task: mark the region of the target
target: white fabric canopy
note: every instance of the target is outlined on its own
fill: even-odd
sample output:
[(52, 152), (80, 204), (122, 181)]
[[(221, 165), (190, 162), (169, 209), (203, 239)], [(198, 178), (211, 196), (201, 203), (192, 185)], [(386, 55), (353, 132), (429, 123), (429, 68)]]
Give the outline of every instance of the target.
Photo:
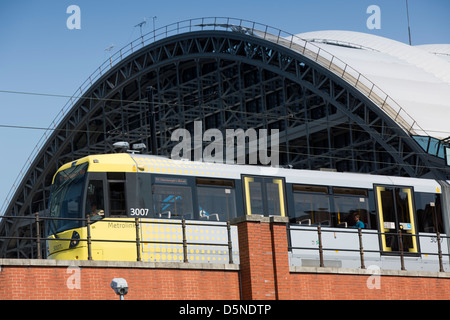
[(441, 139), (450, 136), (450, 44), (412, 46), (393, 40), (374, 35), (348, 31), (320, 31), (298, 34), (297, 36), (302, 39), (313, 42), (316, 46), (338, 58), (366, 77), (378, 87), (386, 93), (411, 116), (428, 135)]

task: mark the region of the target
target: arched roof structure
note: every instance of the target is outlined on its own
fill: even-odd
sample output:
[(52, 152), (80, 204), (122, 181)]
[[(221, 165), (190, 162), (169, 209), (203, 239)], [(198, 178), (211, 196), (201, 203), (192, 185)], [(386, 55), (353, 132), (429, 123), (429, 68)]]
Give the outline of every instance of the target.
[(350, 65), (378, 86), (400, 105), (403, 110), (411, 116), (416, 122), (417, 127), (413, 128), (416, 134), (433, 136), (442, 139), (450, 135), (450, 127), (447, 120), (450, 116), (450, 63), (450, 45), (426, 45), (415, 47), (393, 40), (374, 35), (356, 32), (344, 31), (320, 31), (299, 34), (298, 37), (314, 43)]
[[(280, 164), (297, 168), (315, 170), (324, 168), (342, 171), (416, 177), (431, 177), (444, 180), (450, 178), (450, 172), (442, 159), (425, 151), (412, 136), (428, 134), (426, 130), (435, 128), (444, 131), (445, 127), (431, 126), (417, 114), (413, 104), (403, 105), (408, 95), (401, 92), (401, 83), (411, 85), (410, 72), (415, 72), (418, 86), (434, 82), (444, 87), (448, 85), (445, 74), (441, 74), (434, 64), (414, 65), (416, 56), (401, 59), (402, 53), (392, 46), (386, 46), (390, 41), (359, 34), (352, 38), (350, 33), (340, 32), (333, 35), (334, 40), (324, 33), (313, 33), (296, 36), (268, 26), (245, 20), (226, 18), (203, 18), (179, 22), (153, 31), (118, 51), (92, 74), (69, 101), (42, 140), (28, 167), (24, 169), (3, 210), (4, 216), (0, 225), (0, 234), (15, 238), (1, 240), (0, 257), (36, 257), (36, 245), (30, 240), (18, 240), (14, 237), (35, 235), (37, 230), (29, 220), (17, 220), (14, 216), (30, 216), (37, 212), (45, 215), (53, 174), (61, 165), (89, 154), (114, 152), (113, 143), (120, 141), (151, 143), (155, 131), (156, 145), (153, 152), (167, 157), (175, 144), (170, 138), (174, 129), (183, 128), (193, 131), (194, 121), (201, 121), (204, 129), (278, 129), (280, 133)], [(429, 108), (445, 109), (422, 90), (424, 103), (429, 102)], [(422, 53), (432, 61), (439, 58), (417, 48), (415, 55)], [(396, 68), (396, 73), (389, 72), (389, 64)], [(370, 67), (374, 62), (380, 67)]]
[(450, 44), (428, 44), (424, 45), (420, 45), (414, 46), (420, 49), (424, 50), (429, 53), (433, 54), (449, 62), (450, 64)]

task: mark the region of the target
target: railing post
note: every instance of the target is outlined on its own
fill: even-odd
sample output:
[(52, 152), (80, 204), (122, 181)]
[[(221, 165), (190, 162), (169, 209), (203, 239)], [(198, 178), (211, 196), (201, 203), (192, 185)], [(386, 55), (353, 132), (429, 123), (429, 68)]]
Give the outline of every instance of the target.
[(333, 55), (330, 61), (330, 63), (328, 67), (328, 69), (331, 69), (332, 63), (333, 63), (334, 55)]
[(401, 266), (401, 270), (406, 270), (405, 267), (404, 261), (403, 244), (402, 234), (402, 230), (400, 227), (399, 232), (399, 240), (400, 254)]
[(362, 235), (362, 230), (363, 229), (359, 228), (358, 229), (359, 245), (360, 253), (361, 269), (365, 269), (364, 256), (363, 248)]
[(360, 79), (361, 73), (358, 73), (358, 77), (356, 81), (355, 85), (356, 89), (357, 87)]
[(317, 52), (315, 60), (317, 62), (321, 48), (319, 48), (319, 50)]
[(137, 261), (142, 261), (141, 256), (140, 239), (140, 231), (139, 222), (139, 218), (135, 218), (136, 237), (136, 247), (137, 257)]
[(346, 72), (347, 64), (345, 64), (342, 75), (341, 74), (341, 78), (343, 78)]
[(40, 241), (41, 243), (40, 230), (40, 225), (39, 214), (37, 211), (35, 214), (36, 228), (36, 232), (37, 256), (38, 259), (42, 259), (41, 250), (41, 246)]
[(232, 249), (231, 232), (231, 225), (229, 219), (227, 222), (227, 229), (228, 243), (229, 261), (230, 264), (233, 264), (233, 256)]
[(87, 223), (87, 240), (88, 256), (88, 260), (92, 260), (91, 240), (91, 231), (90, 226), (91, 224), (90, 217), (88, 214), (86, 219)]
[(321, 227), (320, 224), (317, 228), (318, 234), (319, 255), (320, 263), (320, 267), (324, 267), (323, 251), (322, 242), (321, 231)]
[(182, 219), (182, 228), (183, 240), (182, 238), (183, 244), (183, 255), (184, 259), (183, 259), (186, 264), (188, 262), (187, 249), (186, 229), (186, 224), (185, 219)]
[(369, 99), (374, 88), (375, 85), (374, 82), (369, 93), (368, 97)]
[(440, 272), (444, 272), (442, 256), (441, 241), (440, 233), (441, 232), (437, 231), (437, 238), (438, 252), (439, 266), (439, 270)]

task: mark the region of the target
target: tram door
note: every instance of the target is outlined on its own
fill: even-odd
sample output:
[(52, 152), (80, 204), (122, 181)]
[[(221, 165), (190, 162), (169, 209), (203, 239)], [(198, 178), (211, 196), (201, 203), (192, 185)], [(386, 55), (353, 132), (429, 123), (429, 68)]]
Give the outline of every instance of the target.
[(266, 216), (285, 216), (285, 206), (284, 183), (284, 179), (280, 178), (264, 177), (259, 177), (245, 176), (244, 178), (245, 201), (246, 211), (247, 215), (256, 214)]
[(377, 205), (380, 231), (380, 237), (382, 249), (384, 253), (390, 252), (399, 254), (402, 246), (404, 253), (418, 253), (418, 246), (416, 234), (415, 217), (415, 211), (413, 205), (413, 192), (411, 187), (376, 186)]

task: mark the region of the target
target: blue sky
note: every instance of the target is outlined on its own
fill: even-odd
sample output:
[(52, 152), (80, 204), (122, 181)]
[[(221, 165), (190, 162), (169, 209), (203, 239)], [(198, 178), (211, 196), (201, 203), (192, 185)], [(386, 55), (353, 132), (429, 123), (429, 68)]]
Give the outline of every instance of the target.
[[(370, 33), (408, 43), (406, 0), (317, 0), (313, 1), (295, 0), (246, 0), (208, 1), (200, 0), (145, 1), (137, 0), (120, 1), (88, 0), (54, 0), (30, 1), (0, 1), (0, 151), (0, 205), (2, 205), (13, 184), (44, 131), (36, 128), (48, 127), (68, 99), (66, 98), (7, 93), (1, 91), (16, 91), (71, 96), (93, 71), (109, 57), (106, 48), (114, 44), (113, 52), (139, 37), (139, 29), (134, 26), (146, 18), (147, 22), (141, 30), (145, 33), (152, 31), (152, 17), (156, 16), (156, 28), (179, 21), (193, 18), (218, 16), (239, 18), (256, 21), (293, 33), (323, 30), (349, 30)], [(410, 19), (413, 45), (431, 43), (450, 43), (450, 0), (409, 0)], [(81, 10), (81, 30), (69, 30), (65, 24), (70, 15), (65, 12), (69, 5), (78, 5)], [(381, 29), (369, 30), (365, 24), (370, 15), (365, 12), (370, 5), (378, 5), (381, 11)], [(6, 126), (34, 127), (34, 129), (12, 128)]]

